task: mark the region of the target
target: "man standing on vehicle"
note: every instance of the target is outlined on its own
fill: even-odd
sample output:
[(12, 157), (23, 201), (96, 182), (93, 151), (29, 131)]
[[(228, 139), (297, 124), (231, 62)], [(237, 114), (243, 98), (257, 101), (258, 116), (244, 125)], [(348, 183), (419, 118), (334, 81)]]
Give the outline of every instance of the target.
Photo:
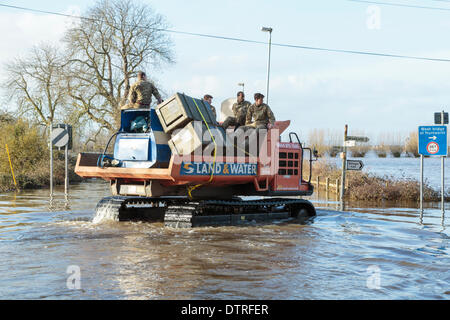
[(269, 129), (273, 126), (275, 122), (275, 118), (273, 113), (270, 108), (267, 104), (263, 103), (264, 95), (260, 93), (255, 93), (254, 97), (255, 103), (248, 108), (246, 116), (246, 126), (255, 128), (260, 129), (265, 128)]
[(215, 107), (211, 105), (213, 97), (211, 95), (207, 94), (205, 96), (204, 94), (203, 100), (207, 102), (208, 102), (209, 106), (210, 104), (211, 110), (212, 111), (215, 121), (217, 118), (217, 116)]
[(232, 109), (234, 116), (232, 117), (227, 117), (223, 123), (222, 126), (225, 130), (229, 127), (234, 125), (236, 130), (239, 126), (244, 126), (246, 121), (246, 116), (248, 108), (251, 106), (251, 103), (245, 100), (245, 97), (244, 92), (240, 91), (237, 94), (237, 102), (233, 104)]
[(152, 94), (157, 100), (159, 105), (162, 101), (161, 97), (157, 89), (151, 82), (147, 81), (146, 73), (140, 70), (137, 75), (137, 81), (132, 85), (131, 85), (128, 97), (129, 103), (121, 107), (121, 110), (129, 109), (134, 108), (149, 108), (152, 100)]

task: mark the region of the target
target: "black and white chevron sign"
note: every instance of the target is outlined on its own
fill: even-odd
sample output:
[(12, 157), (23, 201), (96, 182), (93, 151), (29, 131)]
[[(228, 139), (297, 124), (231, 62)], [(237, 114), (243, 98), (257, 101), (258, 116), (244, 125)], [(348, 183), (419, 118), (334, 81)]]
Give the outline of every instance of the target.
[(69, 140), (69, 133), (66, 129), (62, 128), (56, 128), (52, 130), (51, 139), (53, 145), (57, 147), (64, 147), (68, 144)]

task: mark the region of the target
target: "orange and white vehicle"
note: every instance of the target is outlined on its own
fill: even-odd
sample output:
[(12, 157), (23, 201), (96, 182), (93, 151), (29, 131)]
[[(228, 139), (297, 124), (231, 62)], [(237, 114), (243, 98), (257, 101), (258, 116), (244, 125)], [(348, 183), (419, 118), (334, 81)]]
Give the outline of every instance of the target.
[[(232, 144), (218, 144), (213, 138), (210, 146), (202, 149), (210, 151), (183, 155), (173, 154), (168, 144), (168, 135), (164, 133), (160, 120), (153, 109), (130, 109), (122, 111), (121, 128), (115, 135), (114, 154), (79, 153), (75, 172), (83, 178), (101, 178), (110, 182), (112, 196), (101, 200), (97, 206), (97, 212), (108, 210), (112, 218), (120, 220), (134, 218), (141, 215), (151, 219), (164, 219), (166, 226), (185, 227), (208, 225), (234, 224), (250, 220), (261, 220), (316, 215), (312, 203), (297, 196), (309, 196), (314, 192), (310, 182), (313, 150), (303, 147), (296, 133), (289, 133), (289, 141), (281, 141), (281, 135), (288, 127), (291, 121), (277, 121), (272, 128), (255, 135), (257, 140), (249, 142), (245, 141), (239, 146), (235, 139)], [(139, 132), (133, 132), (132, 128), (137, 120), (145, 119), (148, 126)], [(309, 165), (308, 182), (304, 178), (304, 170), (305, 153), (308, 157)], [(252, 196), (250, 200), (240, 198)], [(231, 156), (227, 150), (234, 150)]]

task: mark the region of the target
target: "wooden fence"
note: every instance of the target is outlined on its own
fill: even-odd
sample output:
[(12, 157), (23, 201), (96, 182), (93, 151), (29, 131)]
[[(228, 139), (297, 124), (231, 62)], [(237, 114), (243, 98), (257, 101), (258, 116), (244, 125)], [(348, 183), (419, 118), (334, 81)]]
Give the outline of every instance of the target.
[[(323, 177), (317, 176), (316, 179), (312, 179), (311, 182), (316, 188), (317, 192), (324, 189), (328, 195), (329, 192), (335, 193), (337, 196), (340, 192), (340, 188), (341, 184), (340, 183), (340, 179), (332, 179), (328, 177)], [(348, 189), (348, 179), (346, 179), (346, 189)]]

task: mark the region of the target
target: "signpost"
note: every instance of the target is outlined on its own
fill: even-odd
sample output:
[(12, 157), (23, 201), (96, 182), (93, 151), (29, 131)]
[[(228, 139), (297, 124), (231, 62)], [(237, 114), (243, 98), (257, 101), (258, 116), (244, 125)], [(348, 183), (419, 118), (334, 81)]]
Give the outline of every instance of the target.
[(348, 140), (344, 142), (344, 146), (347, 147), (352, 147), (356, 146), (356, 141), (354, 140)]
[(347, 136), (347, 140), (345, 141), (351, 141), (364, 142), (368, 142), (369, 140), (369, 138), (368, 137), (352, 136)]
[(49, 126), (49, 140), (50, 160), (50, 202), (50, 206), (52, 205), (53, 199), (53, 148), (52, 137), (52, 133), (53, 125), (52, 120), (49, 116), (50, 125)]
[(364, 166), (363, 162), (360, 160), (347, 160), (347, 170), (351, 170), (360, 171)]
[(449, 120), (448, 113), (443, 111), (442, 112), (438, 112), (434, 114), (435, 125), (436, 124), (448, 124), (449, 122)]
[(342, 160), (341, 186), (340, 191), (340, 210), (344, 210), (344, 204), (345, 186), (346, 170), (361, 170), (364, 166), (363, 162), (359, 160), (347, 160), (347, 147), (352, 147), (356, 146), (356, 142), (369, 142), (369, 137), (353, 136), (347, 136), (348, 129), (348, 125), (345, 125), (344, 139), (343, 146), (343, 151), (341, 156)]
[(57, 127), (52, 129), (51, 139), (52, 143), (54, 146), (59, 148), (64, 147), (68, 144), (69, 140), (69, 135), (68, 131), (65, 128)]
[(419, 139), (419, 154), (427, 156), (447, 156), (447, 126), (443, 125), (444, 126), (419, 126), (419, 133), (418, 131)]
[(420, 155), (420, 204), (421, 216), (423, 213), (423, 162), (424, 156), (441, 156), (441, 205), (442, 213), (445, 214), (444, 199), (444, 173), (444, 160), (448, 153), (448, 147), (447, 143), (448, 139), (447, 130), (448, 118), (448, 114), (443, 111), (440, 113), (435, 113), (435, 123), (440, 122), (441, 125), (423, 126), (418, 126), (418, 135), (419, 141), (418, 152)]
[(52, 146), (50, 149), (50, 156), (51, 154), (50, 163), (50, 193), (51, 199), (53, 196), (53, 187), (52, 189), (53, 181), (53, 159), (52, 152), (53, 146), (57, 147), (59, 150), (64, 147), (65, 149), (65, 197), (66, 203), (68, 200), (68, 189), (69, 185), (68, 170), (68, 151), (72, 146), (72, 126), (65, 124), (59, 124), (55, 126), (51, 125), (50, 128), (50, 141)]

